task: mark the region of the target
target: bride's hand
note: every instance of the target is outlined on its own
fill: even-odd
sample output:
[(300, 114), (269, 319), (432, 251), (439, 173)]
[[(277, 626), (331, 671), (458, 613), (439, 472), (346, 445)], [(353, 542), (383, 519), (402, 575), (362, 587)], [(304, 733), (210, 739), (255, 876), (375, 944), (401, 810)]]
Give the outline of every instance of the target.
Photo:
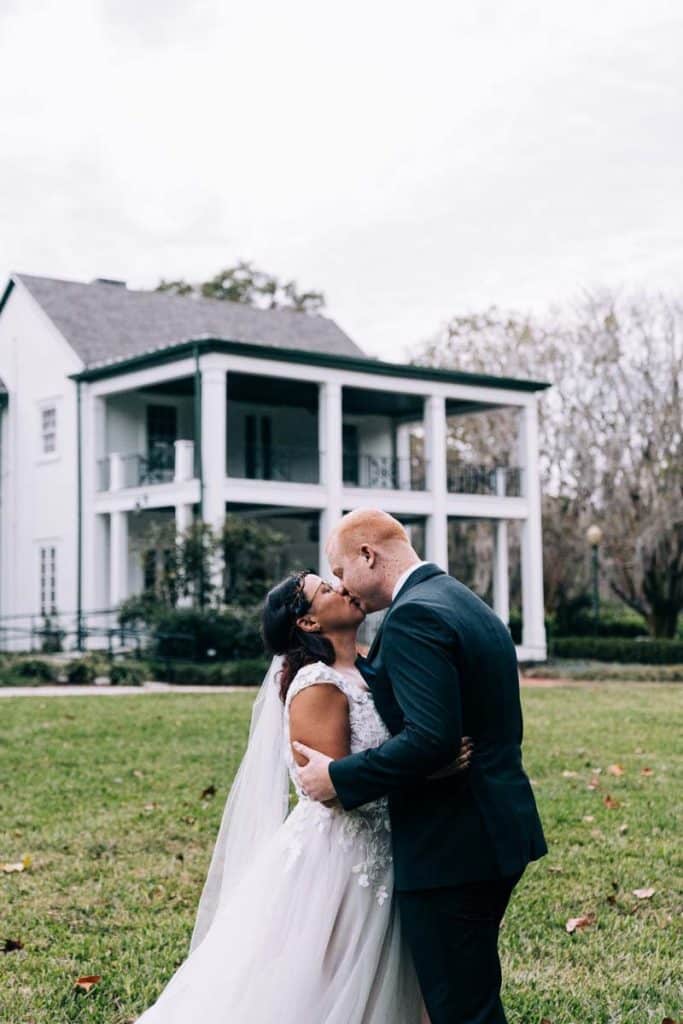
[(462, 740), (459, 752), (455, 760), (427, 777), (429, 780), (433, 780), (445, 778), (460, 774), (470, 767), (472, 758), (474, 747), (471, 737), (464, 736)]

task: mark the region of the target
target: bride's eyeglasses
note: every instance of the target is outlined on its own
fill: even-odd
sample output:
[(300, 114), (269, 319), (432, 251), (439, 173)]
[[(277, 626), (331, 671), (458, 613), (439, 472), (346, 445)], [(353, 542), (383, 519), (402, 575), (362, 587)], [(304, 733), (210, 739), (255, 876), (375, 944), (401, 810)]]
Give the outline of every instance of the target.
[(310, 599), (305, 595), (304, 588), (305, 580), (308, 575), (316, 575), (316, 570), (308, 568), (300, 571), (294, 576), (295, 584), (293, 595), (287, 603), (288, 607), (295, 619), (305, 614), (310, 608), (317, 592), (318, 588)]

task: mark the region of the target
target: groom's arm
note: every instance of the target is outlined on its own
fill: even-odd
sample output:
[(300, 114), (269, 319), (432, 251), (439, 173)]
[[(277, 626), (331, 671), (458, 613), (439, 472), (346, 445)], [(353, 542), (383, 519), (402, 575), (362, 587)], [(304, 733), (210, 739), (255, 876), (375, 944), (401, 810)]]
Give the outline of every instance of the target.
[(403, 712), (404, 728), (381, 746), (332, 761), (329, 766), (329, 774), (343, 808), (351, 809), (420, 780), (451, 763), (458, 753), (462, 739), (462, 717), (458, 673), (452, 655), (453, 636), (448, 636), (441, 620), (425, 605), (406, 603), (394, 611), (384, 627), (382, 641), (383, 662), (392, 684), (394, 695)]

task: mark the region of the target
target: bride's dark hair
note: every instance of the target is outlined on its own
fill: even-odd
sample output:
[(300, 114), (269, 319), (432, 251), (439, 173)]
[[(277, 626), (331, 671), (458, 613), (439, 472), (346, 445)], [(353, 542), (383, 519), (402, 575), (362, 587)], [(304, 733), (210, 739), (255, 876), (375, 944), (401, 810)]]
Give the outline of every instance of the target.
[(318, 661), (331, 665), (335, 659), (335, 650), (330, 640), (321, 634), (304, 631), (297, 626), (297, 619), (306, 614), (310, 607), (310, 603), (304, 594), (303, 587), (306, 575), (316, 571), (307, 569), (288, 577), (270, 590), (265, 599), (262, 614), (262, 631), (265, 647), (270, 654), (283, 656), (283, 664), (279, 678), (281, 700), (285, 700), (288, 689), (297, 673), (304, 665)]

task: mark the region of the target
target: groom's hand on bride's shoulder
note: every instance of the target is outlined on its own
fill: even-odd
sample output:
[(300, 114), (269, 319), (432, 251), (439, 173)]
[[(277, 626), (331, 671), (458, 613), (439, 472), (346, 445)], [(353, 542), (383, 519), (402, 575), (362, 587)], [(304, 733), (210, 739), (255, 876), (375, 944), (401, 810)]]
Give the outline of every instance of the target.
[(436, 780), (450, 777), (464, 773), (470, 767), (474, 750), (474, 744), (471, 737), (463, 737), (459, 751), (454, 761), (428, 776), (427, 780)]

